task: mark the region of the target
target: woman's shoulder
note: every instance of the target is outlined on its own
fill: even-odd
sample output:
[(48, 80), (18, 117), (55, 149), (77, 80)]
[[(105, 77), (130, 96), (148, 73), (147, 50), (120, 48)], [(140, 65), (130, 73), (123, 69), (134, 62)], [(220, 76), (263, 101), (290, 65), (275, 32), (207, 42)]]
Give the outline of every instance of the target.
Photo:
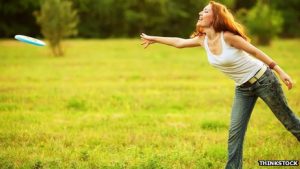
[(223, 34), (224, 40), (227, 42), (231, 41), (235, 36), (235, 34), (232, 34), (234, 33), (228, 31), (224, 31)]
[(224, 31), (223, 34), (224, 41), (228, 44), (232, 46), (233, 46), (234, 43), (240, 40), (240, 37), (242, 40), (242, 36), (241, 38), (240, 36), (228, 31)]

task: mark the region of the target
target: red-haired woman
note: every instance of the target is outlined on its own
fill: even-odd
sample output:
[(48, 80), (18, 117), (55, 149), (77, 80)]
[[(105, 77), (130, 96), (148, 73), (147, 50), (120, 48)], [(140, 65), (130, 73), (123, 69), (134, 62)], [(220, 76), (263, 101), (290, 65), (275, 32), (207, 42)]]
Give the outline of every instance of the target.
[(235, 22), (232, 15), (224, 5), (211, 1), (199, 14), (199, 19), (197, 23), (197, 31), (191, 39), (184, 39), (172, 37), (167, 37), (149, 36), (143, 33), (141, 36), (145, 48), (154, 43), (159, 43), (181, 48), (201, 46), (205, 49), (210, 64), (234, 80), (236, 84), (234, 101), (231, 114), (231, 120), (229, 132), (228, 147), (228, 160), (225, 168), (231, 168), (238, 169), (242, 168), (242, 164), (243, 142), (249, 119), (254, 106), (259, 96), (269, 107), (275, 115), (284, 126), (289, 131), (300, 141), (300, 120), (289, 107), (283, 92), (279, 81), (271, 69), (275, 71), (288, 89), (292, 89), (293, 83), (291, 79), (271, 58), (251, 44), (241, 25)]

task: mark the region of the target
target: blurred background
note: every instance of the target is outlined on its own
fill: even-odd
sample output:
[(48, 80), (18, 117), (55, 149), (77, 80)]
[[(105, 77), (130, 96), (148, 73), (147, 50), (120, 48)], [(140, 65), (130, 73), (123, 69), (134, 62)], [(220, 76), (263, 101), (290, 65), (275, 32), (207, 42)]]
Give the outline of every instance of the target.
[[(138, 37), (140, 32), (146, 32), (150, 34), (187, 37), (193, 32), (199, 11), (210, 1), (206, 0), (114, 0), (55, 0), (58, 1), (68, 1), (72, 3), (72, 8), (76, 11), (79, 21), (76, 27), (78, 31), (76, 36), (82, 38), (117, 38)], [(257, 36), (262, 36), (266, 34), (277, 35), (281, 37), (300, 37), (300, 19), (300, 0), (294, 0), (285, 1), (281, 0), (221, 0), (217, 1), (224, 4), (236, 15), (238, 20), (247, 26), (248, 32)], [(25, 34), (31, 36), (38, 37), (42, 36), (41, 30), (34, 13), (40, 10), (44, 3), (54, 0), (0, 0), (0, 38), (10, 38), (16, 34)]]
[[(231, 108), (234, 92), (234, 82), (208, 64), (205, 52), (202, 48), (190, 48), (181, 50), (164, 45), (154, 45), (144, 51), (139, 38), (141, 31), (151, 35), (187, 37), (194, 31), (199, 12), (208, 4), (208, 0), (0, 0), (0, 169), (27, 168), (39, 169), (43, 168), (124, 169), (217, 169), (224, 168), (227, 160), (227, 142)], [(237, 20), (245, 25), (253, 43), (258, 43), (257, 47), (273, 58), (293, 79), (295, 83), (294, 89), (289, 91), (282, 85), (290, 106), (299, 118), (300, 106), (300, 92), (298, 85), (300, 74), (299, 46), (300, 42), (300, 0), (223, 0), (218, 2), (224, 3), (234, 14)], [(256, 160), (299, 160), (300, 149), (298, 141), (281, 124), (263, 101), (259, 99), (249, 122), (244, 151), (244, 168), (261, 169)], [(38, 47), (20, 42), (12, 38), (17, 34), (22, 34), (45, 40), (47, 47)], [(53, 57), (49, 47), (55, 55), (65, 57)]]

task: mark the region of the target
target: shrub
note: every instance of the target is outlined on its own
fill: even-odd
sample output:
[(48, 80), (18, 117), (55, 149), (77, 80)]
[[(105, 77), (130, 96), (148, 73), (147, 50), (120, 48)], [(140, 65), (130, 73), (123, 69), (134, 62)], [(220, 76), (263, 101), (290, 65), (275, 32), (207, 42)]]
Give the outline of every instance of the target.
[(63, 51), (61, 47), (61, 40), (66, 37), (72, 36), (77, 34), (77, 29), (76, 29), (78, 22), (77, 11), (73, 9), (72, 8), (72, 3), (71, 1), (61, 0), (44, 0), (42, 5), (40, 11), (35, 13), (37, 21), (37, 22), (41, 27), (42, 34), (43, 34), (45, 38), (49, 40), (50, 46), (54, 55), (57, 56), (61, 56), (63, 55)]
[(251, 9), (247, 12), (247, 15), (245, 19), (245, 23), (251, 34), (255, 36), (258, 44), (265, 45), (269, 45), (272, 39), (281, 32), (283, 23), (283, 19), (280, 12), (275, 10), (271, 8), (266, 4), (261, 1), (258, 1), (256, 5)]

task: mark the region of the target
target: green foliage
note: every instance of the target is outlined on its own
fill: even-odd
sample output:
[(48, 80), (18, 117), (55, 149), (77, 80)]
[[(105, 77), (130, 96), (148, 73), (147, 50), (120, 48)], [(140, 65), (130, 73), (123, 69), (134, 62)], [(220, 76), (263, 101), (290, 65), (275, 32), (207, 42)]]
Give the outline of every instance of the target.
[[(195, 48), (180, 50), (160, 45), (155, 45), (148, 50), (144, 50), (139, 44), (140, 40), (127, 40), (68, 40), (67, 44), (71, 47), (64, 58), (56, 59), (47, 56), (44, 48), (29, 47), (12, 40), (8, 41), (0, 40), (0, 103), (6, 107), (14, 104), (18, 108), (0, 108), (0, 169), (15, 168), (24, 168), (67, 169), (71, 168), (130, 169), (157, 168), (172, 169), (223, 169), (226, 162), (228, 131), (231, 107), (234, 91), (234, 82), (213, 68), (209, 65), (203, 49)], [(257, 164), (257, 159), (299, 159), (300, 150), (298, 141), (281, 124), (260, 98), (249, 122), (244, 148), (244, 165), (246, 169), (262, 169)], [(268, 54), (283, 67), (295, 81), (299, 81), (299, 39), (289, 40), (280, 39), (274, 41), (272, 47), (264, 47), (260, 49)], [(298, 116), (300, 111), (299, 100), (300, 92), (296, 85), (294, 90), (288, 92), (283, 84), (289, 104)], [(174, 109), (175, 104), (180, 109)]]
[(272, 0), (271, 2), (270, 0), (270, 5), (271, 5), (277, 10), (281, 12), (284, 19), (283, 30), (285, 30), (281, 32), (281, 36), (284, 37), (300, 37), (300, 30), (299, 32), (300, 26), (300, 11), (299, 13), (300, 1), (298, 0), (288, 0), (288, 2), (283, 0), (275, 0), (277, 1)]
[(224, 160), (225, 162), (227, 155), (226, 151), (227, 145), (226, 146), (224, 142), (222, 145), (218, 145), (208, 146), (207, 150), (206, 151), (205, 156), (212, 158), (215, 158), (219, 160), (217, 161), (221, 160)]
[(17, 34), (23, 34), (27, 35), (34, 36), (40, 35), (40, 33), (38, 25), (36, 25), (35, 20), (33, 16), (33, 12), (31, 11), (37, 10), (39, 7), (39, 0), (11, 0), (13, 1), (7, 0), (0, 0), (0, 37), (12, 37)]
[(219, 131), (223, 129), (227, 129), (228, 127), (227, 125), (222, 122), (218, 121), (204, 121), (203, 123), (202, 121), (201, 127), (202, 129), (207, 130), (215, 131)]
[(80, 100), (76, 98), (73, 98), (69, 100), (67, 105), (66, 107), (70, 110), (80, 111), (84, 111), (87, 110), (86, 104), (84, 100)]
[(0, 159), (0, 169), (14, 169), (15, 167), (14, 168), (13, 162), (10, 161), (3, 156), (1, 154)]
[(280, 12), (273, 9), (265, 3), (262, 2), (264, 1), (258, 1), (256, 5), (251, 9), (247, 12), (245, 20), (246, 25), (249, 30), (250, 34), (254, 35), (258, 44), (267, 45), (269, 45), (272, 39), (282, 31), (283, 19)]
[(238, 11), (240, 9), (244, 9), (242, 8), (249, 9), (251, 8), (255, 5), (256, 1), (252, 0), (235, 0), (234, 6), (233, 7), (235, 11)]
[(112, 37), (137, 37), (140, 32), (146, 31), (153, 34), (167, 35), (187, 36), (192, 32), (195, 26), (199, 11), (207, 4), (208, 0), (191, 0), (187, 1), (177, 0), (131, 0), (127, 1), (119, 0), (107, 0), (103, 1), (95, 0), (75, 0), (74, 3), (78, 9), (81, 21), (79, 28), (79, 36), (86, 37), (99, 37), (103, 38)]
[(37, 160), (32, 167), (34, 169), (42, 169), (43, 168), (43, 164), (42, 161), (38, 160)]
[(48, 39), (54, 55), (59, 56), (63, 55), (63, 52), (61, 46), (61, 40), (66, 37), (72, 36), (77, 34), (77, 30), (76, 27), (78, 23), (77, 11), (73, 9), (72, 8), (72, 3), (71, 1), (61, 0), (45, 0), (42, 5), (41, 8), (40, 12), (36, 13), (37, 22), (41, 27), (42, 34), (44, 35), (46, 39)]
[[(85, 38), (135, 37), (138, 37), (139, 33), (144, 31), (151, 34), (159, 35), (188, 37), (194, 29), (198, 17), (198, 13), (204, 6), (208, 4), (209, 0), (125, 0), (66, 0), (73, 3), (81, 22), (78, 25), (78, 36)], [(0, 37), (11, 37), (16, 34), (24, 34), (36, 37), (41, 36), (41, 33), (32, 12), (38, 10), (41, 6), (40, 1), (47, 1), (45, 0), (30, 0), (14, 1), (0, 0), (0, 21)], [(284, 19), (283, 24), (283, 30), (280, 34), (281, 37), (300, 37), (300, 24), (299, 20), (300, 14), (298, 10), (300, 4), (300, 0), (291, 0), (287, 3), (281, 0), (263, 0), (272, 10), (279, 11)], [(234, 12), (244, 8), (248, 10), (255, 6), (256, 1), (250, 0), (218, 0)]]

